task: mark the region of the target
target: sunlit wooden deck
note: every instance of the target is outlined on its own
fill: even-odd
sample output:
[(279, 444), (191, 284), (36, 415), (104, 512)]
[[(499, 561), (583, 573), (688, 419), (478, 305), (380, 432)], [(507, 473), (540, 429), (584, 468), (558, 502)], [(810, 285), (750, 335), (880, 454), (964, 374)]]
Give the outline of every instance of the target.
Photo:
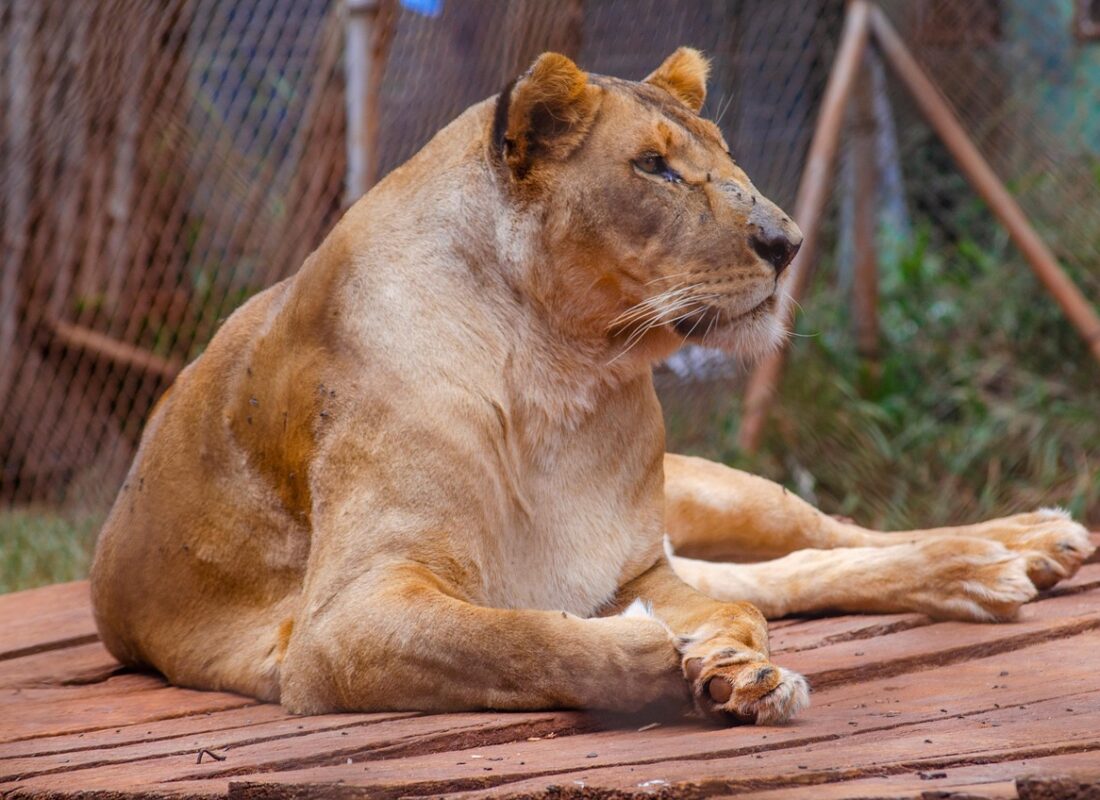
[[(0, 795), (19, 797), (121, 797), (130, 796), (270, 798), (341, 797), (629, 797), (900, 798), (1041, 798), (1100, 797), (1100, 564), (1094, 563), (1026, 609), (1019, 622), (1005, 625), (935, 624), (917, 615), (783, 620), (773, 626), (773, 648), (780, 663), (806, 673), (814, 687), (814, 706), (794, 725), (711, 729), (691, 720), (653, 725), (642, 719), (626, 724), (579, 713), (356, 714), (297, 717), (241, 696), (174, 689), (157, 676), (124, 671), (97, 641), (84, 581), (0, 597)], [(1031, 776), (1073, 775), (1071, 783), (1016, 780)]]

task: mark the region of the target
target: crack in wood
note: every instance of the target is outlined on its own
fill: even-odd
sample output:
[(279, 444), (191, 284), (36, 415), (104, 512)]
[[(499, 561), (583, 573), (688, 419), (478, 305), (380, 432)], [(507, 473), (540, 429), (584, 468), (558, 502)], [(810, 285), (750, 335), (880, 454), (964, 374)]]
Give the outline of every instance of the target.
[[(63, 734), (36, 734), (4, 740), (3, 744), (10, 744), (42, 738), (51, 735), (77, 735), (119, 728), (118, 724), (103, 725), (65, 730)], [(162, 716), (156, 716), (143, 720), (138, 724), (146, 724), (195, 716), (202, 711), (191, 710), (182, 713), (174, 714), (169, 713)], [(259, 701), (242, 698), (241, 703), (225, 705), (216, 709), (218, 711), (226, 711), (262, 705)], [(157, 691), (166, 688), (157, 686), (134, 691)], [(94, 747), (84, 749), (97, 749)]]
[[(195, 731), (128, 740), (104, 744), (90, 744), (56, 750), (49, 750), (23, 754), (18, 758), (31, 758), (84, 752), (96, 750), (108, 750), (152, 743), (169, 741), (189, 737), (227, 733), (272, 724), (273, 720), (261, 720), (259, 721)], [(234, 743), (234, 747), (271, 741), (322, 732), (386, 723), (399, 719), (408, 719), (426, 715), (422, 712), (409, 712), (405, 714), (396, 714), (377, 720), (360, 720), (356, 722), (298, 730), (268, 737), (258, 737)], [(165, 720), (207, 716), (203, 713), (189, 714), (180, 717), (169, 717)], [(215, 714), (240, 710), (240, 706), (212, 712)], [(138, 727), (164, 720), (152, 720), (146, 723), (137, 723)], [(107, 726), (104, 730), (117, 726)], [(61, 736), (70, 736), (68, 732)]]
[[(398, 719), (408, 719), (425, 715), (418, 712), (411, 712), (406, 715), (395, 715), (376, 720), (364, 720), (315, 728), (296, 730), (269, 736), (260, 736), (233, 742), (230, 746), (212, 745), (213, 749), (231, 749), (316, 734), (388, 723)], [(237, 731), (260, 725), (268, 725), (270, 721), (196, 732), (173, 736), (158, 737), (101, 746), (92, 746), (39, 754), (29, 754), (19, 759), (33, 758), (37, 755), (48, 756), (95, 750), (105, 750), (171, 740), (207, 736), (213, 739), (226, 732)], [(128, 763), (127, 759), (114, 760), (104, 759), (99, 761), (86, 762), (69, 767), (57, 767), (8, 775), (0, 774), (0, 783), (33, 777), (70, 772)], [(191, 754), (197, 751), (193, 743), (179, 749), (133, 759), (132, 761), (145, 761)], [(207, 772), (203, 777), (217, 777)], [(226, 773), (235, 772), (227, 769)], [(0, 761), (0, 769), (4, 763)], [(250, 771), (255, 771), (255, 765)]]
[(49, 642), (40, 643), (8, 651), (0, 652), (0, 661), (5, 661), (57, 650), (89, 644), (99, 641), (98, 635), (96, 633), (76, 636)]
[(886, 678), (914, 671), (976, 660), (1053, 640), (1070, 638), (1100, 628), (1100, 618), (1088, 618), (1075, 622), (982, 643), (962, 645), (958, 647), (891, 660), (879, 661), (853, 667), (833, 669), (815, 673), (807, 671), (806, 676), (815, 690), (819, 690), (858, 681), (867, 681)]
[(695, 793), (688, 791), (676, 796), (692, 800), (700, 800), (718, 794), (737, 794), (789, 787), (841, 783), (859, 779), (888, 777), (900, 774), (1022, 761), (1055, 756), (1100, 752), (1100, 740), (1052, 746), (1026, 748), (981, 756), (948, 756), (899, 762), (871, 767), (857, 767), (835, 770), (808, 771), (797, 774), (731, 781), (717, 780), (696, 784), (677, 784), (676, 788), (684, 790), (697, 785), (699, 791)]
[[(577, 724), (563, 728), (560, 718), (504, 725), (491, 728), (471, 728), (467, 730), (415, 736), (404, 742), (382, 743), (368, 747), (352, 747), (333, 750), (322, 755), (249, 765), (210, 772), (205, 770), (199, 777), (206, 779), (218, 779), (253, 774), (260, 768), (269, 772), (286, 771), (338, 765), (350, 758), (377, 761), (447, 752), (460, 752), (477, 748), (523, 741), (529, 737), (553, 733), (557, 738), (589, 732), (598, 729), (596, 725)], [(187, 774), (165, 783), (194, 780), (196, 776)]]
[(884, 623), (826, 636), (814, 643), (788, 648), (781, 648), (774, 651), (775, 655), (803, 652), (826, 646), (852, 641), (864, 640), (892, 634), (927, 626), (934, 624), (932, 619), (925, 617), (915, 617), (917, 618), (899, 620), (891, 623)]

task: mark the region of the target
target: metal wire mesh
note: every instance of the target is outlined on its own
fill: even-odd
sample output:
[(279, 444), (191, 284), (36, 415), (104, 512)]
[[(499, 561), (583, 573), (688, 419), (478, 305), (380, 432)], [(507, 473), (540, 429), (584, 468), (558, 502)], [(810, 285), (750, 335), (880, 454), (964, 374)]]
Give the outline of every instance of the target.
[[(293, 272), (336, 220), (345, 201), (348, 129), (344, 65), (348, 8), (325, 0), (104, 0), (92, 4), (53, 0), (5, 0), (0, 5), (0, 230), (3, 234), (0, 306), (0, 503), (77, 500), (94, 505), (109, 502), (130, 459), (149, 409), (180, 367), (200, 352), (219, 324), (245, 297)], [(639, 79), (680, 43), (700, 47), (714, 60), (707, 114), (719, 121), (739, 160), (763, 191), (788, 208), (792, 203), (844, 12), (843, 0), (434, 0), (386, 5), (388, 30), (378, 106), (375, 168), (380, 175), (402, 162), (465, 106), (494, 92), (545, 48), (564, 51), (592, 71)], [(1095, 209), (1100, 206), (1100, 45), (1077, 44), (1070, 0), (919, 0), (884, 4), (925, 67), (933, 74), (979, 145), (1090, 297), (1100, 294)], [(967, 224), (997, 236), (987, 218), (969, 211), (970, 193), (918, 120), (908, 100), (880, 74), (875, 95), (884, 207), (903, 231), (930, 220), (936, 236), (951, 237)], [(838, 175), (838, 233), (844, 229), (845, 166)], [(835, 236), (843, 269), (845, 236)]]

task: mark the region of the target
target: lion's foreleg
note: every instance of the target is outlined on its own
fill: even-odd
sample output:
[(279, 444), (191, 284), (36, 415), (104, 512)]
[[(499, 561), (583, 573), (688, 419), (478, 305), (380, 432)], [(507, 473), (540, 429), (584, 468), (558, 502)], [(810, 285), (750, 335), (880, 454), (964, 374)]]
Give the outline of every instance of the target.
[(296, 621), (281, 670), (281, 701), (294, 712), (317, 712), (341, 710), (422, 710), (435, 712), (488, 709), (527, 710), (554, 708), (593, 708), (634, 711), (652, 702), (685, 696), (677, 668), (679, 660), (672, 638), (664, 627), (653, 620), (622, 617), (583, 619), (561, 611), (511, 610), (482, 607), (467, 602), (424, 567), (410, 564), (386, 569), (347, 586), (319, 612)]
[(1029, 577), (1038, 589), (1045, 589), (1074, 574), (1095, 550), (1084, 527), (1072, 520), (1068, 513), (1057, 509), (1043, 509), (1035, 512), (1020, 514), (969, 525), (892, 533), (887, 535), (895, 540), (932, 541), (948, 536), (975, 538), (997, 542), (1026, 559)]
[(743, 599), (755, 604), (769, 617), (824, 611), (860, 613), (922, 612), (934, 617), (986, 621), (1012, 619), (1022, 603), (1034, 597), (1036, 590), (1028, 575), (1028, 559), (994, 541), (961, 537), (940, 537), (928, 540), (885, 547), (840, 548), (828, 550), (803, 550), (773, 561), (750, 564), (718, 563), (672, 556), (673, 568), (687, 583), (718, 599)]
[(612, 610), (622, 610), (625, 615), (652, 616), (665, 624), (676, 637), (681, 655), (681, 666), (697, 708), (705, 714), (720, 718), (754, 721), (763, 724), (785, 721), (808, 704), (808, 688), (803, 677), (770, 663), (766, 621), (756, 608), (746, 602), (723, 602), (702, 594), (686, 584), (675, 574), (666, 560), (662, 561), (621, 589)]

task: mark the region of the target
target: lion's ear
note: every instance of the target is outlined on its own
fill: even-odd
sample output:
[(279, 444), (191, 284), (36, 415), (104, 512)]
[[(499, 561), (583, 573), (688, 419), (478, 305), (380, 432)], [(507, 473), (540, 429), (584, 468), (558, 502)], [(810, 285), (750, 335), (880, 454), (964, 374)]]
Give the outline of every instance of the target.
[(709, 72), (709, 60), (697, 49), (686, 47), (680, 47), (669, 56), (655, 71), (645, 78), (645, 82), (663, 89), (696, 113), (701, 109), (706, 97), (706, 84)]
[(599, 103), (599, 89), (588, 83), (587, 76), (568, 57), (555, 53), (543, 53), (528, 70), (505, 89), (498, 98), (493, 127), (493, 141), (508, 166), (520, 177), (526, 174), (534, 160), (540, 158), (560, 159), (569, 155), (585, 137), (595, 118)]

